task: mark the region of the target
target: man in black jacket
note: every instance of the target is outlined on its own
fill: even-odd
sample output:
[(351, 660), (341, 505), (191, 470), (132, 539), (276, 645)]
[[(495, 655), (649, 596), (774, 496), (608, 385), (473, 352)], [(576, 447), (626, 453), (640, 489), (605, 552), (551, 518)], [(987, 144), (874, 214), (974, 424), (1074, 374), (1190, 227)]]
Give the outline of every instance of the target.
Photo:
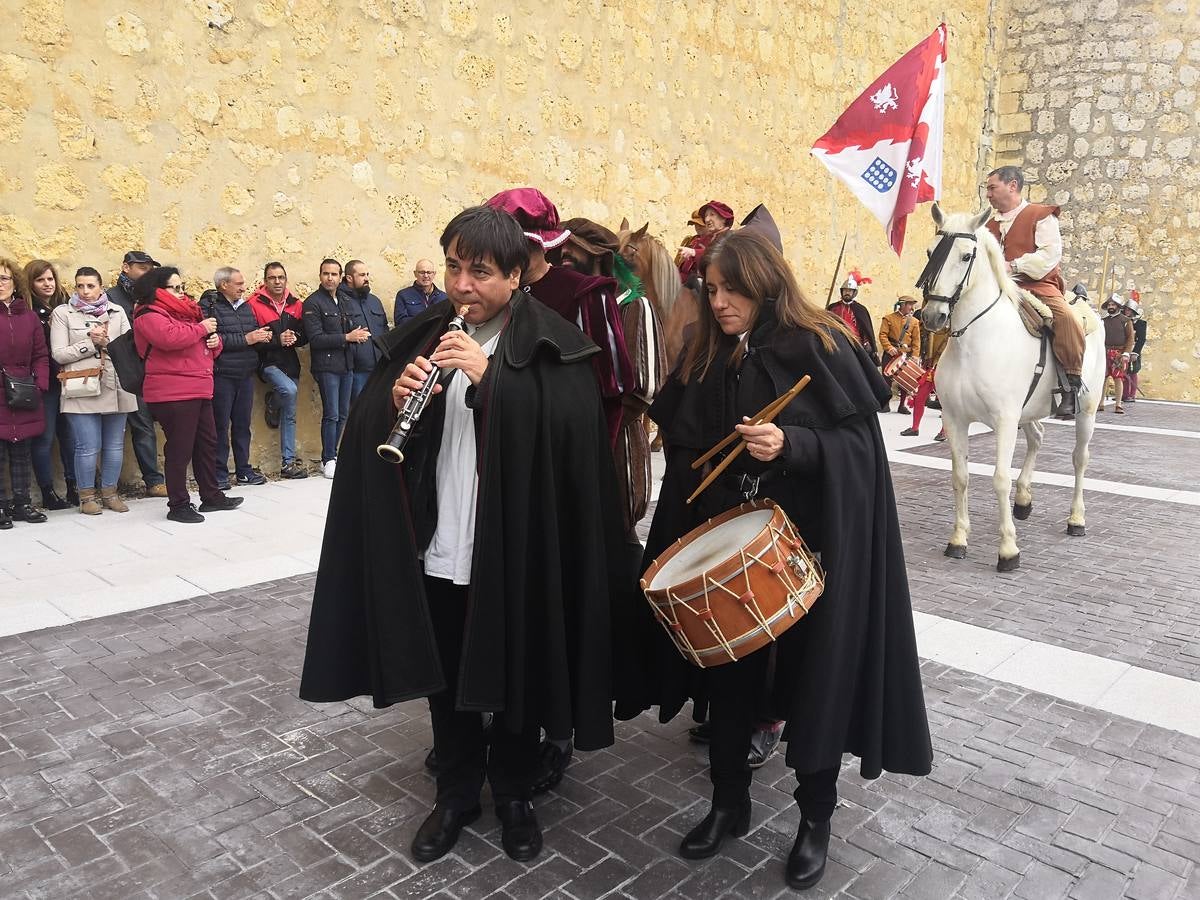
[(339, 304), (352, 328), (367, 329), (368, 339), (350, 344), (351, 366), (353, 377), (351, 392), (351, 403), (358, 396), (379, 359), (379, 352), (374, 342), (369, 339), (381, 336), (389, 330), (388, 321), (380, 298), (371, 293), (369, 269), (363, 261), (355, 259), (347, 262), (345, 266), (345, 274), (337, 290)]
[(370, 331), (363, 327), (351, 327), (349, 320), (339, 301), (338, 289), (343, 268), (337, 260), (326, 258), (320, 265), (320, 287), (303, 302), (303, 322), (306, 336), (311, 348), (311, 363), (312, 373), (319, 386), (322, 404), (321, 436), (323, 476), (330, 479), (334, 478), (338, 444), (349, 413), (353, 376), (350, 346), (370, 340)]
[[(413, 839), (412, 854), (424, 863), (450, 852), (463, 828), (479, 816), (482, 783), (488, 779), (502, 827), (502, 845), (510, 857), (525, 862), (540, 853), (543, 838), (530, 802), (540, 731), (575, 733), (578, 747), (595, 750), (613, 743), (612, 704), (617, 668), (613, 663), (613, 562), (619, 558), (622, 533), (613, 466), (591, 356), (599, 350), (579, 329), (517, 289), (530, 252), (519, 225), (503, 211), (475, 206), (455, 216), (442, 235), (450, 303), (436, 305), (380, 340), (383, 359), (351, 411), (331, 500), (315, 591), (300, 696), (317, 703), (370, 694), (377, 707), (428, 696), (438, 767), (436, 805)], [(437, 386), (397, 469), (375, 453), (410, 395), (429, 375), (431, 358), (451, 377)], [(466, 330), (448, 330), (449, 319), (465, 307)], [(494, 712), (490, 743), (485, 739), (480, 712)]]
[[(153, 420), (143, 398), (138, 394), (138, 411), (127, 414), (126, 421), (131, 433), (131, 441), (148, 496), (167, 498), (165, 478), (158, 466), (157, 437)], [(133, 321), (133, 284), (138, 278), (159, 265), (149, 254), (139, 250), (131, 250), (124, 255), (122, 269), (113, 285), (106, 289), (106, 296), (123, 309), (129, 321)]]
[(271, 329), (259, 326), (252, 308), (245, 299), (245, 277), (239, 270), (223, 266), (214, 273), (215, 288), (201, 294), (200, 304), (204, 317), (217, 318), (217, 333), (222, 340), (223, 350), (214, 363), (213, 411), (217, 435), (216, 470), (218, 485), (222, 491), (230, 490), (229, 455), (232, 428), (232, 443), (235, 466), (234, 476), (238, 485), (262, 485), (267, 479), (250, 464), (251, 421), (254, 397), (254, 374), (258, 367), (259, 355), (256, 346), (271, 340)]

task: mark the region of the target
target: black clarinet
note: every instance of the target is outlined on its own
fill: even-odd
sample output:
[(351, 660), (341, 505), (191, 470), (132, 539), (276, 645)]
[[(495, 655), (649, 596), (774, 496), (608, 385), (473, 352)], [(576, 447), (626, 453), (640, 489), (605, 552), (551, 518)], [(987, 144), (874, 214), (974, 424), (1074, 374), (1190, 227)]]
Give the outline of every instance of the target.
[[(385, 442), (377, 446), (376, 451), (380, 458), (396, 464), (402, 463), (404, 459), (403, 450), (417, 423), (432, 397), (435, 385), (442, 381), (440, 367), (431, 361), (432, 368), (422, 386), (408, 396)], [(462, 306), (458, 315), (451, 319), (447, 327), (449, 331), (461, 331), (465, 323), (464, 317), (468, 310), (468, 306)]]

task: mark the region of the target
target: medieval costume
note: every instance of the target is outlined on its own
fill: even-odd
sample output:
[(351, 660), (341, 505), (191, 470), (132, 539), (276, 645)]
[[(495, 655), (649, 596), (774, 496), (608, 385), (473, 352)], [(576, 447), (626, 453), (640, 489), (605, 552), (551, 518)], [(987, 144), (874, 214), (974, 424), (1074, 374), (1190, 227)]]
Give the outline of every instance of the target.
[(870, 283), (871, 279), (854, 270), (849, 275), (840, 288), (838, 300), (833, 301), (828, 308), (830, 312), (841, 319), (866, 352), (877, 368), (881, 363), (869, 311), (864, 305), (856, 300), (861, 285)]
[[(901, 436), (918, 436), (921, 422), (929, 399), (935, 388), (935, 379), (936, 367), (948, 343), (949, 334), (947, 330), (923, 333), (925, 347), (922, 364), (925, 370), (913, 399), (913, 419), (911, 427), (901, 432)], [(935, 441), (943, 441), (947, 438), (943, 426), (935, 436)]]
[(1104, 411), (1108, 390), (1108, 380), (1112, 380), (1114, 385), (1115, 413), (1124, 414), (1123, 401), (1126, 388), (1125, 379), (1134, 344), (1134, 331), (1130, 318), (1122, 313), (1126, 302), (1119, 294), (1113, 293), (1106, 302), (1104, 308), (1105, 315), (1102, 321), (1104, 326), (1106, 361), (1105, 383), (1099, 410)]
[(1075, 391), (1079, 389), (1085, 343), (1085, 336), (1079, 320), (1064, 298), (1064, 284), (1060, 268), (1063, 244), (1058, 221), (1059, 207), (1032, 203), (1023, 200), (1013, 209), (1004, 213), (997, 211), (987, 223), (987, 228), (1000, 244), (1012, 275), (1019, 287), (1033, 294), (1049, 307), (1053, 315), (1053, 353), (1067, 378), (1072, 390), (1065, 391), (1055, 414), (1061, 418), (1073, 417), (1075, 407)]
[[(911, 297), (902, 297), (895, 303), (893, 311), (882, 318), (878, 336), (882, 359), (882, 369), (886, 369), (889, 363), (901, 356), (919, 356), (921, 342), (921, 324), (913, 314), (916, 301)], [(896, 411), (902, 414), (906, 412), (905, 393), (902, 387), (899, 392), (899, 403)], [(884, 376), (890, 390), (892, 384), (892, 378)]]
[[(689, 224), (697, 227), (697, 234), (683, 241), (683, 246), (676, 257), (676, 264), (679, 268), (681, 279), (685, 285), (695, 277), (705, 252), (721, 237), (726, 234), (733, 225), (734, 215), (732, 208), (720, 201), (712, 200), (702, 206), (692, 214)], [(692, 251), (687, 253), (683, 248)]]
[[(392, 387), (407, 365), (437, 346), (454, 311), (449, 303), (438, 303), (376, 341), (382, 358), (351, 411), (340, 448), (314, 596), (300, 696), (313, 702), (332, 702), (366, 694), (378, 707), (429, 696), (437, 759), (437, 804), (413, 843), (414, 856), (426, 862), (448, 852), (462, 827), (476, 816), (484, 776), (490, 781), (510, 857), (529, 860), (542, 846), (529, 801), (541, 729), (574, 732), (579, 745), (592, 750), (612, 744), (613, 657), (610, 561), (619, 558), (621, 537), (611, 456), (591, 360), (598, 349), (580, 330), (516, 290), (490, 321), (467, 331), (490, 359), (477, 386), (456, 370), (419, 419), (401, 466), (383, 461), (374, 450), (396, 421)], [(487, 743), (479, 713), (495, 713)]]
[[(616, 281), (608, 276), (590, 276), (557, 266), (550, 266), (541, 275), (528, 275), (521, 288), (583, 331), (602, 351), (591, 359), (599, 385), (611, 444), (615, 446), (623, 417), (624, 397), (632, 388), (634, 374), (621, 325), (621, 314), (616, 301)], [(531, 187), (504, 191), (490, 198), (488, 205), (509, 213), (521, 226), (534, 251), (541, 255), (562, 245), (569, 236), (569, 231), (560, 226), (557, 208), (539, 191)]]
[(1142, 355), (1147, 336), (1147, 323), (1143, 316), (1139, 293), (1131, 290), (1131, 295), (1123, 311), (1125, 315), (1131, 319), (1134, 335), (1134, 344), (1132, 349), (1130, 366), (1126, 374), (1126, 385), (1124, 397), (1125, 402), (1135, 402), (1138, 389), (1138, 380), (1142, 362)]
[[(876, 414), (888, 391), (862, 347), (831, 322), (819, 326), (835, 347), (827, 351), (817, 330), (780, 324), (774, 299), (761, 299), (744, 335), (717, 333), (711, 363), (689, 352), (649, 411), (664, 433), (668, 461), (645, 556), (651, 560), (696, 526), (744, 501), (753, 491), (782, 505), (810, 549), (820, 554), (826, 577), (824, 593), (806, 617), (761, 650), (714, 668), (698, 669), (685, 660), (660, 628), (643, 654), (657, 666), (645, 705), (658, 704), (661, 721), (671, 721), (689, 698), (710, 715), (713, 810), (680, 846), (685, 858), (714, 855), (727, 834), (741, 834), (748, 827), (750, 774), (745, 753), (764, 689), (770, 712), (788, 722), (786, 763), (796, 771), (802, 823), (788, 863), (788, 884), (808, 887), (821, 877), (843, 752), (860, 756), (863, 777), (877, 778), (883, 770), (919, 775), (930, 772), (932, 751), (921, 685), (900, 530), (885, 449)], [(708, 471), (691, 469), (691, 463), (744, 420), (783, 394), (805, 373), (812, 381), (775, 420), (785, 438), (780, 456), (765, 463), (743, 452), (717, 481), (690, 506), (685, 501)], [(782, 270), (788, 265), (759, 236), (737, 232), (722, 243), (707, 272), (745, 244)]]

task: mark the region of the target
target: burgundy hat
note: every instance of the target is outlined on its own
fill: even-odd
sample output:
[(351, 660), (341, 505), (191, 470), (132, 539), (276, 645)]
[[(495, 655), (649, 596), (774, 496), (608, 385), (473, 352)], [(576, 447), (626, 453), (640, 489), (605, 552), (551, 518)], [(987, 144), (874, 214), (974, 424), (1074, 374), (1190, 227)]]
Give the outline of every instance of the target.
[(727, 225), (732, 224), (734, 217), (733, 209), (720, 201), (713, 200), (700, 207), (699, 213), (702, 218), (705, 211), (710, 209), (718, 214), (725, 221)]
[(500, 192), (487, 201), (488, 206), (505, 211), (515, 218), (528, 239), (537, 243), (547, 250), (560, 246), (570, 235), (570, 231), (560, 227), (558, 211), (545, 195), (535, 188), (517, 188)]

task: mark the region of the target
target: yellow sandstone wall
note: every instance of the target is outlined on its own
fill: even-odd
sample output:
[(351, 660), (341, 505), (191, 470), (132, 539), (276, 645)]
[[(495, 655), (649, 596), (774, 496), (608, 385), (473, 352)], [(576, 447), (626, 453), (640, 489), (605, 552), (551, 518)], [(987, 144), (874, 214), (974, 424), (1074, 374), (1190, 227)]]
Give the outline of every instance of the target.
[[(944, 192), (948, 209), (976, 208), (994, 78), (990, 3), (970, 0), (951, 10), (926, 0), (888, 7), (859, 0), (676, 2), (472, 2), (468, 0), (5, 0), (7, 38), (0, 53), (0, 248), (22, 259), (45, 255), (70, 271), (84, 263), (115, 273), (122, 251), (137, 246), (182, 267), (190, 289), (200, 291), (217, 265), (238, 265), (254, 284), (266, 259), (282, 259), (299, 294), (310, 289), (322, 256), (364, 258), (387, 308), (422, 254), (438, 259), (436, 236), (452, 214), (508, 185), (536, 184), (555, 200), (564, 216), (584, 215), (614, 226), (623, 215), (650, 226), (674, 248), (690, 209), (705, 199), (722, 198), (740, 214), (761, 200), (773, 210), (804, 284), (824, 299), (841, 237), (848, 233), (847, 261), (876, 279), (863, 296), (877, 316), (912, 285), (921, 264), (928, 220), (922, 207), (902, 261), (889, 252), (882, 230), (807, 152), (813, 141), (878, 73), (948, 16), (950, 60)], [(300, 450), (305, 459), (319, 455), (319, 402), (307, 373), (301, 387)], [(256, 423), (254, 459), (272, 473), (277, 466), (276, 434)]]

